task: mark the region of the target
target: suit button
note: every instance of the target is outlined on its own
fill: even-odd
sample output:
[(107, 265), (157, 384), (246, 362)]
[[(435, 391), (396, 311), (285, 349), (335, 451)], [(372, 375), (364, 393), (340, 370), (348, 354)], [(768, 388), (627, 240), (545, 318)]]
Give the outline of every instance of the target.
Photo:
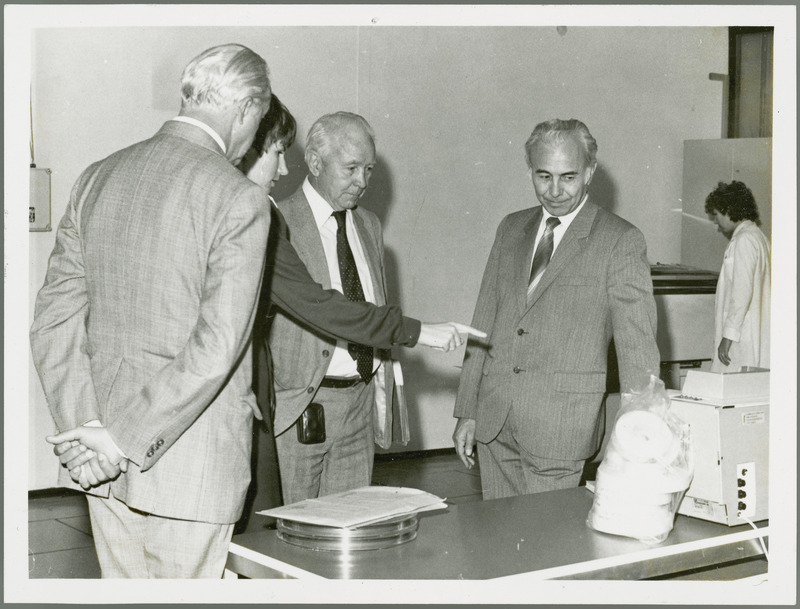
[(330, 355), (330, 354), (329, 350), (325, 349), (327, 350), (323, 350), (322, 353), (323, 357), (329, 357)]
[(312, 386), (313, 387), (308, 387), (307, 392), (307, 393), (312, 394), (314, 391), (314, 387)]
[(517, 374), (521, 372), (521, 370), (520, 368), (515, 366), (513, 369), (513, 371), (516, 375)]
[(149, 458), (153, 457), (154, 453), (153, 449), (151, 448), (146, 454), (147, 457)]
[(521, 328), (520, 327), (517, 331), (517, 334), (521, 336), (522, 335), (526, 332)]
[(164, 440), (162, 439), (158, 439), (156, 443), (156, 448), (160, 448), (164, 444)]

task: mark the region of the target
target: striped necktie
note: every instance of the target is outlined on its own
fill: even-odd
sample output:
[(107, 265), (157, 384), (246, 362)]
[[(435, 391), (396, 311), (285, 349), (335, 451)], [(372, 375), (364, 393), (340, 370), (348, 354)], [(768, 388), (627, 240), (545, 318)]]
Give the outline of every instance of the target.
[(529, 300), (533, 292), (535, 280), (543, 274), (549, 262), (553, 252), (554, 244), (553, 234), (555, 227), (559, 225), (560, 221), (558, 217), (549, 217), (546, 221), (546, 226), (533, 258), (530, 275), (527, 294)]

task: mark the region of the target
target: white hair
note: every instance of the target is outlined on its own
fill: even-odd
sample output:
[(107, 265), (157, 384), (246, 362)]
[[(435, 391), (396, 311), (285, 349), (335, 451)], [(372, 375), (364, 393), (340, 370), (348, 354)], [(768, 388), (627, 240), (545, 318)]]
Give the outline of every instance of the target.
[(190, 61), (183, 71), (181, 78), (182, 105), (186, 107), (209, 106), (218, 109), (238, 104), (249, 98), (255, 102), (264, 105), (269, 103), (271, 93), (268, 68), (264, 59), (248, 48), (238, 44), (225, 44), (208, 49)]
[(323, 158), (327, 156), (333, 143), (334, 138), (355, 125), (360, 126), (369, 137), (374, 147), (375, 141), (375, 134), (368, 122), (360, 115), (348, 112), (341, 111), (320, 117), (310, 128), (306, 140), (306, 160), (311, 151)]

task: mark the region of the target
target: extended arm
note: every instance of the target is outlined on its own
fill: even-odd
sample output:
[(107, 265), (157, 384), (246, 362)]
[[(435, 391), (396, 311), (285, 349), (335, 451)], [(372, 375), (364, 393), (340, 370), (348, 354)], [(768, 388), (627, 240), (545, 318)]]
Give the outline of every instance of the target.
[(274, 265), (272, 269), (271, 300), (278, 306), (295, 319), (311, 326), (316, 330), (337, 339), (366, 344), (380, 348), (390, 348), (396, 345), (413, 347), (417, 342), (420, 332), (420, 321), (403, 316), (400, 307), (392, 305), (378, 306), (370, 303), (349, 301), (343, 294), (333, 289), (326, 290), (318, 283), (314, 281), (291, 243), (281, 231), (277, 231), (277, 241), (274, 247)]
[(414, 347), (417, 343), (442, 350), (449, 350), (461, 345), (460, 333), (468, 334), (475, 333), (471, 327), (452, 322), (426, 323), (404, 316), (400, 307), (392, 305), (377, 306), (371, 303), (350, 301), (341, 293), (332, 289), (326, 290), (311, 277), (305, 265), (286, 236), (279, 229), (275, 235), (274, 256), (271, 269), (272, 273), (271, 298), (274, 303), (295, 319), (332, 338), (369, 345), (377, 348), (388, 349), (394, 346)]

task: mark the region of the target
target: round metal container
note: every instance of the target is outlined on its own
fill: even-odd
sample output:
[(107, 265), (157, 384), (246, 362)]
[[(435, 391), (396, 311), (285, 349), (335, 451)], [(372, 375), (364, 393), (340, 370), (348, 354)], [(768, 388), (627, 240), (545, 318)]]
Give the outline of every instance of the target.
[(415, 538), (418, 530), (418, 518), (416, 514), (402, 516), (374, 524), (349, 529), (310, 524), (281, 519), (277, 519), (277, 536), (285, 543), (313, 550), (336, 551), (370, 550), (386, 548), (409, 542)]

